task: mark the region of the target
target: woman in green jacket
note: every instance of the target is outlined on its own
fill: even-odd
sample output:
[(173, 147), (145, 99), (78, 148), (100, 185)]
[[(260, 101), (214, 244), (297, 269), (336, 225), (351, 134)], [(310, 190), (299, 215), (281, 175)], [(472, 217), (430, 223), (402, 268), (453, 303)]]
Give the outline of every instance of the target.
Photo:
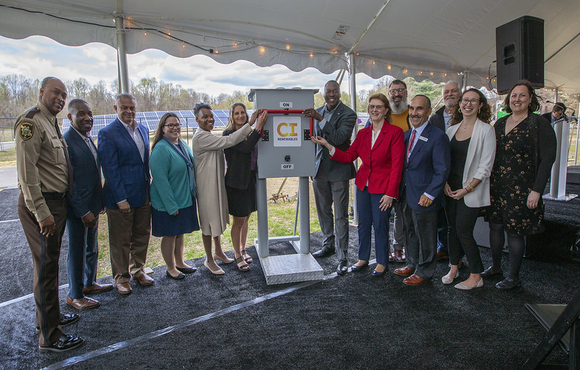
[(179, 119), (175, 113), (168, 112), (161, 117), (153, 142), (150, 160), (150, 167), (152, 178), (150, 190), (150, 197), (152, 208), (152, 235), (162, 237), (161, 244), (161, 251), (167, 266), (166, 277), (179, 280), (185, 277), (184, 273), (193, 273), (197, 269), (186, 264), (183, 259), (184, 245), (184, 234), (192, 232), (199, 229), (196, 207), (195, 174), (193, 155), (190, 148), (180, 137), (181, 127)]

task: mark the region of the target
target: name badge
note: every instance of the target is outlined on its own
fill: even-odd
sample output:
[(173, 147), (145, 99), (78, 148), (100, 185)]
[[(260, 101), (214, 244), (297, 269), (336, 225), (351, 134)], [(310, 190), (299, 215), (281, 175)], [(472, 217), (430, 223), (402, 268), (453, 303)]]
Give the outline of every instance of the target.
[(428, 138), (426, 137), (421, 136), (420, 135), (419, 140), (421, 140), (425, 142), (429, 141), (428, 140)]

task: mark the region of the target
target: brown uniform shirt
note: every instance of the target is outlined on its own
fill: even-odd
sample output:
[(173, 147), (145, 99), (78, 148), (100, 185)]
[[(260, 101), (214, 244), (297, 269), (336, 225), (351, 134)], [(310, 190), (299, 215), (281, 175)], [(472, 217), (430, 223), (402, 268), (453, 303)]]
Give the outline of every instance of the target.
[[(15, 124), (15, 138), (17, 162), (18, 184), (23, 194), (26, 206), (35, 216), (38, 221), (42, 221), (51, 215), (50, 211), (41, 192), (50, 192), (65, 193), (68, 189), (68, 169), (64, 150), (67, 150), (64, 140), (60, 141), (55, 125), (56, 117), (39, 101), (36, 107), (30, 108), (18, 117)], [(36, 114), (32, 114), (32, 110), (39, 110)]]

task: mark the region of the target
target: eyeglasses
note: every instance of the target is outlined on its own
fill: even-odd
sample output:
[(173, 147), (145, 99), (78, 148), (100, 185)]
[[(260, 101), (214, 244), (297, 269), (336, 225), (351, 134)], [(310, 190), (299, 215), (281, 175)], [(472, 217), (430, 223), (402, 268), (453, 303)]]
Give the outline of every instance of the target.
[(405, 89), (407, 88), (398, 88), (396, 89), (389, 89), (389, 93), (393, 94), (397, 93), (401, 93), (407, 90)]
[(380, 109), (384, 108), (386, 106), (382, 105), (370, 105), (368, 106), (369, 110)]
[(175, 123), (173, 124), (166, 124), (163, 126), (170, 128), (181, 128), (181, 124), (179, 123)]
[(466, 104), (466, 105), (469, 104), (476, 104), (480, 102), (480, 100), (478, 99), (462, 99), (462, 102)]

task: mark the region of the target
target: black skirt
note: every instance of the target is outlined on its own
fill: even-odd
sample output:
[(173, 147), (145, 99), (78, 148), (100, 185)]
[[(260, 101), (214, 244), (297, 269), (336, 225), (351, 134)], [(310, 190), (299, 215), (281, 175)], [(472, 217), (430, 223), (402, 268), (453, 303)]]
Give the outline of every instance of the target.
[(237, 189), (226, 186), (228, 201), (229, 214), (236, 217), (244, 217), (249, 216), (252, 212), (256, 211), (256, 176), (251, 176), (249, 186), (245, 189)]

